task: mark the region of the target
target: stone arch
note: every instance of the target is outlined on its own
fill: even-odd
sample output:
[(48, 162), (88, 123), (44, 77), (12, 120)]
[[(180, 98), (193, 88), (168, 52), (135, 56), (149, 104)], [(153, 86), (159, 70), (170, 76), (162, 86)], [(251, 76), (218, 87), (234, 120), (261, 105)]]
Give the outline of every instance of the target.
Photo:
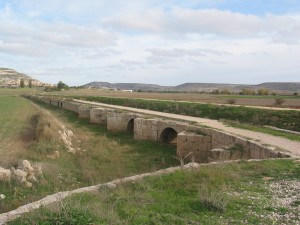
[(133, 118), (129, 119), (129, 120), (127, 124), (127, 132), (132, 133), (133, 135), (134, 131), (134, 118)]
[(161, 134), (159, 138), (159, 140), (160, 142), (169, 144), (174, 145), (176, 146), (177, 144), (177, 134), (178, 134), (176, 130), (172, 128), (168, 127), (164, 129)]

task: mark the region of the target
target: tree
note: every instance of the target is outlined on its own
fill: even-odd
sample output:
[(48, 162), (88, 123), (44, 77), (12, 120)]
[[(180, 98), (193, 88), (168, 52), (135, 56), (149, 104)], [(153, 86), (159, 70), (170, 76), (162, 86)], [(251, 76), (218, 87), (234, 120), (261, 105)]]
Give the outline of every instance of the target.
[(240, 93), (242, 95), (255, 95), (256, 94), (255, 90), (251, 89), (245, 89), (247, 88), (243, 89), (242, 90)]
[(223, 89), (223, 91), (222, 89), (220, 93), (224, 95), (230, 95), (231, 93), (229, 89)]
[(261, 88), (263, 89), (258, 89), (258, 95), (269, 95), (269, 90), (265, 88)]
[(28, 83), (29, 88), (32, 88), (32, 79), (30, 79)]
[(20, 87), (23, 88), (25, 87), (25, 84), (24, 79), (21, 79), (20, 82)]
[(59, 81), (57, 85), (57, 89), (60, 90), (64, 89), (68, 89), (68, 85), (67, 85), (61, 81)]

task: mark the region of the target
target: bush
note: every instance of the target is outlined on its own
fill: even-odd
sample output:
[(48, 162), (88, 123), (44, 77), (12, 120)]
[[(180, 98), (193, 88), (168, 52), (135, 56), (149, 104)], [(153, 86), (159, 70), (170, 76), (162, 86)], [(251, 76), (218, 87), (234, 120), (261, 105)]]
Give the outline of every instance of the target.
[(228, 99), (227, 102), (229, 104), (235, 104), (236, 103), (236, 99)]
[(219, 188), (219, 190), (217, 191), (213, 189), (209, 189), (212, 187), (208, 186), (200, 186), (198, 190), (199, 199), (201, 206), (210, 211), (215, 212), (220, 212), (222, 213), (226, 211), (226, 207), (228, 203), (228, 201), (226, 197), (224, 192)]
[(276, 97), (275, 102), (274, 104), (278, 106), (282, 105), (285, 101), (283, 98), (277, 98)]

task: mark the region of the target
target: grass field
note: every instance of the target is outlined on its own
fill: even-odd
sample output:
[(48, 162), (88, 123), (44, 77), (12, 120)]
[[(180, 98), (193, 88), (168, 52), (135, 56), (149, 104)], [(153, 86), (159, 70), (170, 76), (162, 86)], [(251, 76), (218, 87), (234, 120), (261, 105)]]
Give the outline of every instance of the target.
[(227, 95), (197, 94), (199, 93), (171, 93), (139, 92), (132, 92), (112, 91), (98, 90), (76, 89), (71, 89), (66, 91), (60, 92), (51, 92), (50, 94), (66, 96), (101, 96), (123, 98), (131, 98), (154, 99), (161, 100), (184, 101), (210, 103), (227, 104), (229, 99), (234, 99), (236, 100), (235, 104), (241, 105), (260, 106), (274, 106), (275, 98), (282, 98), (286, 101), (282, 105), (286, 107), (288, 106), (293, 107), (300, 107), (300, 96), (257, 96)]
[(0, 160), (0, 165), (5, 166), (9, 166), (16, 158), (21, 156), (28, 143), (23, 139), (23, 135), (26, 130), (30, 125), (30, 121), (33, 115), (35, 115), (39, 110), (35, 107), (28, 101), (19, 97), (5, 95), (1, 95), (0, 98), (0, 141), (1, 139), (0, 151), (1, 155)]
[[(74, 113), (62, 110), (42, 104), (38, 106), (49, 111), (63, 124), (75, 134), (76, 140), (75, 146), (82, 150), (74, 154), (69, 153), (60, 140), (51, 138), (42, 138), (38, 141), (34, 138), (28, 138), (24, 140), (23, 134), (34, 134), (35, 132), (32, 133), (32, 118), (37, 118), (33, 115), (40, 113), (38, 109), (32, 106), (30, 102), (19, 97), (3, 96), (0, 99), (0, 106), (4, 109), (0, 111), (0, 116), (3, 126), (0, 127), (2, 141), (0, 167), (9, 168), (16, 165), (19, 160), (26, 159), (41, 166), (44, 173), (44, 180), (34, 185), (33, 189), (27, 189), (13, 181), (9, 183), (4, 182), (0, 183), (0, 194), (4, 194), (6, 198), (0, 202), (0, 213), (17, 207), (27, 202), (31, 202), (48, 194), (107, 181), (117, 178), (153, 171), (179, 164), (179, 161), (175, 157), (175, 148), (167, 145), (146, 141), (134, 141), (131, 134), (121, 133), (111, 133), (106, 131), (105, 127), (91, 124), (86, 120), (79, 120)], [(54, 122), (55, 120), (50, 118), (46, 121), (46, 125), (55, 129), (49, 131), (55, 138), (58, 131)], [(54, 151), (60, 151), (60, 157), (56, 159), (49, 158)]]
[(19, 95), (33, 93), (35, 92), (35, 89), (25, 88), (0, 88), (0, 96), (2, 96), (7, 95), (5, 96)]
[(298, 208), (300, 204), (299, 194), (300, 186), (300, 163), (289, 160), (270, 160), (261, 162), (243, 162), (224, 165), (211, 165), (192, 171), (179, 171), (169, 175), (147, 178), (141, 181), (122, 185), (113, 190), (109, 189), (100, 189), (98, 193), (77, 195), (70, 198), (61, 203), (34, 212), (9, 224), (51, 224), (58, 222), (57, 224), (109, 224), (200, 224), (208, 225), (217, 224), (299, 224), (300, 220)]

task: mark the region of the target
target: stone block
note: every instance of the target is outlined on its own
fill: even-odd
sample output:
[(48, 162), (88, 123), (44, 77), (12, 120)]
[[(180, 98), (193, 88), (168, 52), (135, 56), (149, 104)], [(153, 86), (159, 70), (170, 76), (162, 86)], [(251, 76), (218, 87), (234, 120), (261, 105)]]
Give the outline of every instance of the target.
[(83, 105), (79, 107), (79, 118), (88, 119), (90, 118), (90, 107), (91, 106)]

